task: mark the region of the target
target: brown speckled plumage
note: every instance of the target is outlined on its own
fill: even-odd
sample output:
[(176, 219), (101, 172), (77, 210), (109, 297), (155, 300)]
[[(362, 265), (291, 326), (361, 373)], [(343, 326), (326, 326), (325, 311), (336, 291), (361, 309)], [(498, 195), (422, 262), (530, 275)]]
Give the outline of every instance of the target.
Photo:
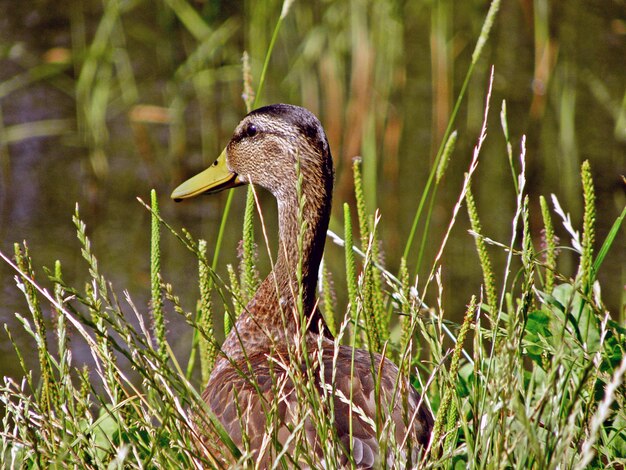
[[(302, 410), (298, 403), (299, 391), (293, 388), (294, 369), (313, 385), (313, 393), (333, 399), (320, 400), (319, 413), (334, 413), (334, 429), (328, 432), (343, 444), (343, 451), (329, 467), (346, 464), (349, 452), (357, 468), (372, 468), (384, 460), (402, 466), (388, 451), (384, 457), (379, 454), (380, 436), (389, 436), (398, 443), (406, 459), (408, 450), (414, 457), (420, 449), (427, 446), (432, 426), (432, 416), (414, 388), (404, 378), (397, 383), (399, 369), (391, 362), (365, 350), (354, 350), (354, 369), (351, 377), (353, 349), (347, 346), (337, 346), (326, 329), (316, 303), (315, 290), (330, 214), (333, 177), (332, 157), (324, 132), (317, 118), (303, 108), (283, 104), (269, 106), (253, 111), (241, 121), (226, 149), (227, 169), (237, 175), (238, 182), (252, 182), (269, 190), (278, 200), (279, 242), (276, 265), (246, 307), (222, 346), (222, 351), (202, 396), (240, 449), (247, 446), (264, 469), (280, 451), (265, 436), (267, 411), (273, 407), (279, 423), (272, 435), (280, 446), (290, 446), (290, 431), (310, 410)], [(328, 436), (318, 436), (314, 421), (320, 417), (310, 415), (304, 419), (303, 428), (310, 451), (318, 454)], [(304, 201), (302, 216), (306, 223), (300, 252), (298, 246), (299, 232), (296, 159), (299, 159)], [(300, 287), (295, 279), (302, 254), (302, 302), (306, 323), (303, 335), (296, 307)], [(380, 394), (375, 389), (375, 374), (380, 374)], [(250, 438), (249, 443), (242, 440), (242, 424)], [(351, 395), (352, 412), (346, 403)], [(381, 424), (389, 417), (386, 429)], [(353, 439), (350, 444), (350, 419)], [(306, 466), (307, 462), (298, 461), (297, 465)]]

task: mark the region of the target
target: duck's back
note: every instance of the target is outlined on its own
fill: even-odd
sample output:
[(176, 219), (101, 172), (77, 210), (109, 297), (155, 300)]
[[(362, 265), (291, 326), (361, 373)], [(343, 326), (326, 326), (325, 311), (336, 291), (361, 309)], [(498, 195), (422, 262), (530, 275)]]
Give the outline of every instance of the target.
[[(381, 462), (380, 454), (397, 467), (405, 467), (409, 458), (414, 460), (427, 445), (432, 425), (432, 417), (419, 395), (406, 379), (398, 379), (398, 368), (390, 361), (364, 350), (341, 346), (336, 349), (331, 341), (325, 340), (325, 346), (320, 353), (314, 342), (309, 349), (309, 365), (289, 370), (288, 364), (297, 363), (287, 351), (274, 351), (271, 357), (267, 351), (251, 351), (247, 358), (234, 363), (223, 357), (218, 362), (205, 391), (203, 397), (238, 447), (244, 452), (250, 451), (263, 468), (268, 467), (279, 452), (274, 442), (288, 447), (288, 458), (293, 459), (293, 465), (317, 467), (324, 465), (323, 456), (332, 457), (334, 462), (349, 463), (347, 455), (351, 455), (358, 469), (372, 468)], [(293, 376), (299, 384), (314, 383), (314, 387), (294, 386)], [(301, 455), (297, 455), (297, 448), (305, 450)], [(293, 436), (302, 431), (300, 438)], [(341, 447), (332, 444), (340, 441)]]

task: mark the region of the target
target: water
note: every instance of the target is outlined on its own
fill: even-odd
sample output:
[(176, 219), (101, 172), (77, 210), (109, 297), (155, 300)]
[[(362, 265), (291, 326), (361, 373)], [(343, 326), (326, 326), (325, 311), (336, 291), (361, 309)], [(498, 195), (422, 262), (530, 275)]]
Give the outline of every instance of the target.
[[(197, 44), (166, 5), (145, 2), (123, 3), (122, 22), (116, 22), (114, 71), (122, 76), (125, 57), (129, 59), (134, 81), (112, 81), (101, 144), (102, 155), (96, 158), (95, 130), (77, 132), (82, 122), (75, 92), (78, 66), (57, 65), (62, 70), (46, 79), (28, 79), (26, 72), (35, 70), (53, 54), (80, 53), (81, 30), (88, 45), (103, 18), (101, 1), (39, 2), (35, 5), (1, 0), (2, 60), (0, 70), (0, 88), (24, 73), (15, 90), (0, 96), (0, 116), (3, 126), (0, 143), (0, 249), (10, 256), (14, 242), (27, 240), (39, 281), (50, 289), (42, 268), (61, 260), (66, 281), (79, 288), (88, 278), (71, 218), (77, 202), (101, 269), (120, 297), (127, 289), (141, 311), (148, 313), (149, 279), (149, 214), (135, 199), (148, 200), (150, 187), (157, 189), (164, 218), (176, 228), (185, 227), (214, 246), (225, 194), (175, 205), (168, 197), (173, 187), (216, 157), (244, 111), (240, 98), (239, 57), (243, 45), (257, 32), (249, 46), (256, 75), (280, 5), (276, 3), (265, 11), (258, 4), (252, 19), (253, 4), (233, 3), (226, 11), (217, 3), (193, 3), (213, 29), (231, 17), (240, 22), (225, 45), (213, 45), (199, 71), (183, 72), (181, 64)], [(508, 243), (514, 206), (514, 193), (498, 116), (502, 100), (507, 99), (509, 126), (517, 157), (522, 133), (527, 135), (528, 182), (537, 248), (541, 223), (537, 195), (555, 193), (580, 228), (581, 202), (578, 173), (581, 160), (590, 159), (596, 182), (598, 243), (602, 241), (626, 200), (620, 175), (626, 173), (626, 131), (616, 124), (624, 115), (623, 99), (626, 83), (626, 17), (618, 3), (573, 1), (557, 5), (546, 3), (547, 16), (532, 10), (532, 2), (504, 2), (456, 123), (460, 139), (433, 209), (429, 241), (420, 272), (425, 277), (447, 226), (478, 134), (490, 63), (497, 68), (488, 135), (474, 187), (485, 235)], [(353, 202), (348, 165), (356, 153), (364, 154), (366, 175), (375, 175), (377, 189), (367, 183), (368, 198), (382, 210), (381, 234), (388, 266), (395, 272), (442, 129), (433, 104), (447, 117), (463, 78), (487, 6), (479, 1), (457, 6), (451, 3), (402, 5), (390, 2), (391, 13), (380, 13), (380, 20), (389, 21), (389, 41), (375, 41), (376, 24), (365, 24), (370, 49), (361, 49), (350, 42), (348, 17), (322, 15), (334, 9), (349, 9), (347, 2), (330, 5), (296, 5), (285, 23), (270, 69), (265, 102), (285, 101), (306, 105), (318, 113), (327, 127), (338, 171), (331, 229), (342, 233), (341, 203)], [(471, 294), (478, 292), (482, 278), (463, 210), (444, 254), (443, 280), (445, 316), (458, 321)], [(163, 267), (166, 282), (172, 282), (186, 309), (193, 310), (197, 296), (196, 261), (173, 236), (163, 233)], [(0, 322), (7, 324), (22, 351), (33, 351), (33, 341), (22, 332), (13, 312), (27, 313), (27, 306), (14, 284), (12, 268), (0, 262)], [(624, 231), (600, 270), (604, 301), (616, 320), (620, 315), (624, 285)], [(218, 271), (223, 275), (226, 263), (235, 263), (246, 191), (237, 192)], [(6, 141), (7, 132), (19, 124), (52, 119), (64, 121), (54, 136)], [(346, 59), (368, 51), (380, 68), (363, 89), (343, 77), (365, 72)], [(155, 104), (173, 113), (164, 123), (129, 121), (128, 114), (135, 104)], [(173, 348), (182, 355), (188, 349), (190, 330), (171, 313), (168, 325)], [(381, 94), (390, 105), (383, 131), (368, 124), (368, 108)], [(2, 333), (0, 368), (5, 375), (21, 376), (6, 334)], [(438, 53), (449, 58), (434, 80), (431, 74), (431, 58), (439, 33), (447, 40)], [(342, 253), (336, 246), (327, 247), (332, 270), (340, 274)], [(271, 201), (263, 195), (269, 232), (275, 225)], [(497, 277), (501, 279), (505, 254), (493, 249)], [(564, 253), (560, 268), (571, 277), (575, 259)], [(320, 46), (307, 22), (322, 24), (318, 32), (330, 45)], [(392, 37), (404, 44), (393, 60), (387, 57)], [(340, 64), (335, 83), (324, 79), (332, 65)], [(74, 363), (90, 360), (78, 344)], [(337, 278), (338, 300), (344, 306), (343, 279)], [(98, 62), (97, 76), (108, 73), (104, 57)], [(384, 80), (386, 60), (396, 68)], [(267, 256), (261, 256), (260, 271), (267, 273)], [(366, 126), (361, 140), (353, 130), (360, 125)], [(410, 265), (416, 267), (417, 249), (411, 252)], [(433, 288), (426, 301), (435, 304)], [(29, 367), (34, 366), (35, 356), (26, 358)], [(557, 229), (564, 244), (568, 234)], [(369, 6), (370, 21), (378, 16)], [(378, 164), (368, 163), (376, 152)], [(313, 46), (325, 48), (321, 57)]]

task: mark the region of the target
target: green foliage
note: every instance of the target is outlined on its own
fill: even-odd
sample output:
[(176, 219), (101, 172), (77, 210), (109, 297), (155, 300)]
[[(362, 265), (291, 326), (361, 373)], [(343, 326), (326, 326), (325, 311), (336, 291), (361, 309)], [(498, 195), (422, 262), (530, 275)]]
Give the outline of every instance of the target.
[(489, 308), (490, 312), (495, 313), (497, 310), (497, 303), (496, 284), (491, 261), (487, 251), (486, 243), (482, 237), (482, 229), (473, 195), (469, 187), (465, 198), (467, 205), (467, 210), (473, 232), (476, 234), (474, 238), (476, 246), (476, 250), (478, 254), (483, 275), (483, 279), (486, 298), (486, 302)]
[(99, 272), (97, 259), (92, 250), (91, 242), (86, 233), (87, 229), (86, 224), (81, 220), (77, 203), (73, 221), (77, 229), (77, 237), (81, 245), (81, 253), (88, 265), (91, 282), (85, 283), (85, 304), (88, 308), (90, 321), (94, 324), (96, 336), (95, 343), (96, 349), (91, 352), (97, 355), (103, 366), (102, 372), (104, 381), (103, 385), (109, 399), (116, 403), (119, 398), (120, 386), (120, 378), (116, 355), (113, 349), (113, 343), (109, 330), (111, 318), (108, 310), (117, 302), (116, 297), (111, 297), (106, 279)]
[(401, 307), (400, 311), (404, 313), (401, 318), (401, 327), (400, 350), (405, 350), (409, 347), (410, 340), (413, 335), (413, 320), (409, 314), (412, 311), (409, 292), (411, 288), (409, 278), (409, 272), (406, 264), (406, 260), (402, 258), (400, 266), (400, 273), (399, 277), (400, 285), (400, 292), (403, 293), (400, 303)]
[(152, 211), (151, 222), (151, 302), (153, 319), (156, 339), (160, 356), (164, 361), (166, 357), (165, 323), (163, 308), (163, 298), (161, 288), (161, 269), (160, 234), (159, 211), (157, 196), (155, 190), (151, 190), (151, 209)]
[(324, 318), (331, 333), (334, 337), (338, 333), (335, 319), (336, 311), (336, 302), (334, 289), (333, 285), (332, 276), (325, 262), (322, 266), (322, 304), (324, 311)]
[[(528, 197), (520, 197), (521, 247), (511, 255), (520, 260), (521, 269), (513, 286), (501, 287), (505, 310), (485, 324), (477, 300), (473, 297), (456, 335), (449, 329), (438, 304), (439, 315), (429, 314), (415, 294), (404, 262), (397, 280), (378, 258), (375, 268), (386, 284), (379, 291), (385, 302), (398, 306), (403, 315), (397, 331), (390, 323), (386, 348), (397, 352), (403, 373), (411, 373), (436, 413), (435, 439), (424, 459), (414, 464), (420, 468), (492, 466), (498, 468), (567, 465), (581, 461), (594, 468), (621, 463), (626, 446), (624, 384), (626, 328), (612, 320), (603, 307), (598, 288), (588, 293), (580, 278), (566, 283), (563, 273), (555, 277), (562, 281), (549, 292), (539, 290), (535, 283), (540, 263), (533, 248)], [(47, 277), (53, 288), (50, 294), (35, 277), (27, 248), (16, 247), (15, 262), (1, 255), (15, 270), (30, 311), (30, 318), (19, 316), (25, 331), (31, 335), (39, 352), (37, 374), (30, 372), (17, 345), (15, 349), (26, 379), (20, 382), (7, 378), (0, 388), (0, 398), (5, 408), (1, 435), (3, 464), (17, 466), (48, 466), (63, 462), (96, 469), (110, 466), (139, 467), (148, 462), (157, 467), (202, 465), (215, 468), (221, 465), (211, 449), (203, 448), (194, 438), (194, 419), (203, 419), (215, 434), (215, 441), (243, 464), (249, 461), (245, 449), (237, 449), (190, 384), (165, 341), (165, 357), (130, 299), (123, 309), (102, 273), (77, 209), (74, 219), (81, 248), (90, 275), (84, 293), (64, 283), (60, 262)], [(200, 315), (183, 311), (169, 284), (159, 284), (160, 294), (173, 306), (167, 314), (181, 315), (201, 336), (201, 372), (205, 383), (217, 350), (211, 334), (209, 284), (237, 306), (237, 276), (231, 267), (231, 292), (213, 275), (205, 255), (206, 244), (171, 232), (199, 257)], [(333, 438), (331, 389), (318, 390), (310, 385), (315, 370), (301, 347), (294, 343), (290, 361), (307, 365), (290, 372), (303, 413), (311, 417), (319, 435), (330, 436), (324, 443), (324, 458), (337, 458), (342, 447)], [(371, 334), (377, 327), (357, 320), (366, 313), (369, 291), (377, 288), (373, 277), (357, 276), (355, 254), (373, 266), (371, 234), (365, 253), (353, 246), (350, 209), (344, 204), (346, 275), (351, 302), (347, 314), (355, 330), (351, 340), (374, 350)], [(318, 462), (308, 446), (301, 425), (293, 428), (293, 453), (277, 447), (275, 454), (280, 465)], [(71, 347), (78, 340), (85, 342), (97, 364), (92, 372), (72, 366)], [(53, 326), (56, 348), (46, 339), (42, 302), (57, 313)], [(606, 257), (624, 218), (619, 218), (599, 252)], [(268, 429), (276, 429), (278, 402), (268, 404)], [(423, 363), (414, 354), (413, 342), (421, 342), (432, 362)], [(558, 204), (556, 210), (568, 231), (575, 232)], [(473, 328), (473, 354), (462, 347)], [(347, 322), (335, 329), (338, 341), (344, 341)], [(448, 355), (444, 337), (449, 335), (456, 343)], [(329, 283), (322, 281), (322, 297), (328, 296)], [(388, 410), (379, 410), (383, 430)], [(68, 329), (77, 336), (70, 346)], [(163, 224), (153, 203), (152, 214)], [(597, 256), (587, 266), (600, 266)], [(509, 249), (483, 236), (484, 241)], [(384, 443), (393, 452), (393, 440)], [(134, 314), (140, 329), (130, 320)], [(193, 418), (189, 410), (201, 410)], [(132, 376), (122, 362), (130, 365)]]
[[(54, 397), (52, 396), (53, 390), (51, 386), (52, 374), (51, 366), (48, 355), (48, 344), (44, 319), (38, 296), (35, 289), (31, 283), (27, 281), (18, 283), (18, 286), (25, 296), (35, 325), (34, 332), (27, 323), (25, 319), (20, 318), (24, 325), (34, 337), (36, 342), (41, 373), (41, 404), (44, 412), (50, 412)], [(18, 268), (24, 275), (28, 279), (34, 279), (34, 273), (26, 242), (23, 246), (23, 250), (17, 242), (14, 246), (14, 251), (15, 261)]]
[[(476, 308), (476, 298), (472, 297), (468, 306), (463, 323), (455, 344), (449, 371), (449, 383), (445, 389), (444, 395), (440, 404), (433, 430), (433, 442), (441, 442), (444, 435), (444, 430), (447, 435), (445, 439), (443, 448), (444, 452), (451, 452), (455, 442), (456, 426), (458, 415), (458, 409), (452, 399), (455, 394), (456, 380), (459, 370), (464, 341), (474, 321)], [(439, 455), (440, 447), (434, 447), (432, 451), (433, 457), (437, 458)]]
[[(522, 249), (519, 254), (522, 266), (519, 292), (506, 292), (507, 313), (501, 315), (504, 325), (477, 332), (477, 340), (484, 334), (497, 338), (495, 355), (488, 354), (484, 344), (475, 342), (474, 368), (467, 364), (460, 372), (461, 402), (474, 403), (459, 415), (461, 429), (460, 440), (467, 443), (467, 463), (481, 461), (487, 454), (499, 467), (510, 461), (521, 467), (538, 466), (543, 468), (561, 462), (565, 465), (581, 460), (580, 448), (563, 443), (584, 439), (600, 447), (585, 456), (594, 468), (619, 461), (626, 434), (615, 430), (613, 422), (623, 422), (623, 393), (603, 394), (621, 387), (616, 374), (624, 361), (624, 328), (610, 320), (597, 294), (592, 298), (586, 295), (583, 286), (577, 282), (558, 284), (550, 293), (537, 291), (534, 285), (537, 263), (530, 238), (528, 201), (526, 197), (520, 209), (523, 220)], [(480, 435), (475, 423), (467, 417), (482, 416)], [(596, 423), (595, 435), (584, 433), (592, 421)], [(490, 374), (483, 376), (479, 371), (486, 365)], [(597, 402), (604, 397), (608, 401), (604, 408)], [(602, 418), (604, 425), (598, 425), (598, 413), (604, 413)], [(546, 205), (542, 202), (543, 216), (547, 221)], [(569, 226), (569, 218), (563, 217), (564, 226)]]
[(352, 327), (352, 335), (354, 344), (358, 346), (361, 345), (361, 337), (359, 333), (358, 312), (358, 307), (359, 303), (357, 297), (358, 293), (357, 288), (356, 269), (353, 250), (351, 213), (348, 204), (344, 203), (343, 207), (344, 217), (344, 235), (345, 257), (345, 265), (348, 299), (349, 318), (353, 322)]
[(549, 209), (546, 201), (544, 197), (540, 195), (540, 204), (544, 227), (543, 237), (544, 253), (544, 264), (545, 268), (544, 291), (549, 294), (550, 294), (554, 288), (557, 256), (556, 247), (557, 242)]
[[(230, 287), (230, 291), (232, 292), (233, 302), (234, 320), (239, 317), (245, 306), (241, 300), (242, 296), (239, 280), (235, 271), (232, 265), (228, 263), (227, 268), (229, 277)], [(231, 321), (231, 314), (227, 311), (224, 315), (224, 334), (228, 335), (233, 325), (233, 321)]]
[(438, 185), (445, 174), (452, 154), (455, 148), (458, 135), (457, 131), (453, 131), (449, 136), (447, 141), (444, 146), (442, 156), (438, 164), (435, 175), (435, 184)]
[(388, 319), (384, 305), (382, 291), (381, 274), (377, 266), (380, 260), (379, 243), (376, 234), (376, 224), (371, 216), (367, 214), (360, 159), (356, 158), (353, 162), (353, 169), (355, 194), (361, 241), (361, 249), (366, 255), (364, 260), (362, 281), (364, 297), (362, 302), (364, 323), (367, 340), (373, 351), (380, 352), (388, 330)]
[(252, 188), (249, 186), (246, 201), (246, 205), (244, 215), (242, 244), (240, 270), (240, 287), (242, 295), (242, 301), (245, 303), (252, 298), (260, 282), (258, 270), (256, 268), (257, 251), (255, 242), (254, 227), (255, 200)]
[(595, 273), (592, 272), (593, 256), (593, 247), (595, 240), (595, 195), (589, 162), (585, 160), (582, 165), (581, 173), (584, 201), (583, 232), (580, 268), (578, 275), (583, 288), (586, 292), (590, 292), (593, 283), (595, 279)]
[(199, 343), (201, 366), (201, 375), (203, 384), (207, 382), (214, 365), (218, 351), (214, 336), (213, 314), (212, 307), (211, 294), (212, 286), (210, 274), (208, 267), (208, 261), (205, 255), (207, 244), (205, 240), (200, 240), (198, 246), (201, 256), (199, 259), (198, 272), (200, 294), (197, 317), (200, 328), (201, 337)]
[[(56, 261), (54, 271), (48, 273), (54, 295), (43, 289), (30, 268), (30, 259), (27, 252), (17, 251), (15, 264), (2, 254), (3, 259), (15, 269), (29, 303), (36, 298), (52, 307), (58, 316), (54, 330), (59, 350), (42, 341), (39, 332), (31, 328), (29, 320), (24, 318), (24, 326), (39, 346), (40, 354), (37, 375), (41, 376), (41, 385), (31, 380), (17, 382), (7, 377), (0, 389), (0, 397), (5, 409), (2, 430), (2, 468), (15, 467), (75, 465), (85, 468), (103, 468), (109, 466), (134, 466), (154, 459), (163, 466), (191, 466), (193, 462), (204, 462), (210, 466), (210, 461), (195, 455), (191, 445), (191, 421), (184, 408), (200, 399), (190, 387), (169, 351), (163, 359), (143, 318), (129, 299), (127, 308), (121, 307), (106, 280), (97, 270), (97, 260), (77, 211), (74, 219), (78, 229), (78, 236), (92, 277), (84, 294), (64, 283), (60, 263)], [(71, 344), (85, 343), (95, 362), (95, 368), (91, 371), (73, 366), (67, 329), (75, 336)], [(31, 314), (36, 323), (44, 320), (35, 309)], [(32, 378), (32, 374), (22, 361), (24, 376)], [(129, 314), (139, 321), (140, 330), (136, 330)], [(107, 291), (99, 291), (98, 286), (105, 286)], [(128, 365), (134, 372), (129, 376)]]

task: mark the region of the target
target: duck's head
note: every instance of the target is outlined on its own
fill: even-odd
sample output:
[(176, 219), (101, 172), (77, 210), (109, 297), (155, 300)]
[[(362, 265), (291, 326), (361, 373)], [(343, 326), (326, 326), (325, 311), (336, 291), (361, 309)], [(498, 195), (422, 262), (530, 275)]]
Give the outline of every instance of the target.
[(267, 189), (280, 201), (288, 198), (295, 193), (297, 177), (296, 168), (298, 160), (303, 182), (303, 192), (312, 191), (329, 198), (332, 190), (333, 171), (331, 154), (324, 131), (318, 119), (309, 111), (301, 107), (284, 104), (275, 104), (254, 110), (239, 123), (230, 141), (218, 159), (207, 169), (183, 183), (174, 190), (171, 197), (177, 201), (198, 195), (214, 193), (229, 188), (248, 183), (257, 184)]

